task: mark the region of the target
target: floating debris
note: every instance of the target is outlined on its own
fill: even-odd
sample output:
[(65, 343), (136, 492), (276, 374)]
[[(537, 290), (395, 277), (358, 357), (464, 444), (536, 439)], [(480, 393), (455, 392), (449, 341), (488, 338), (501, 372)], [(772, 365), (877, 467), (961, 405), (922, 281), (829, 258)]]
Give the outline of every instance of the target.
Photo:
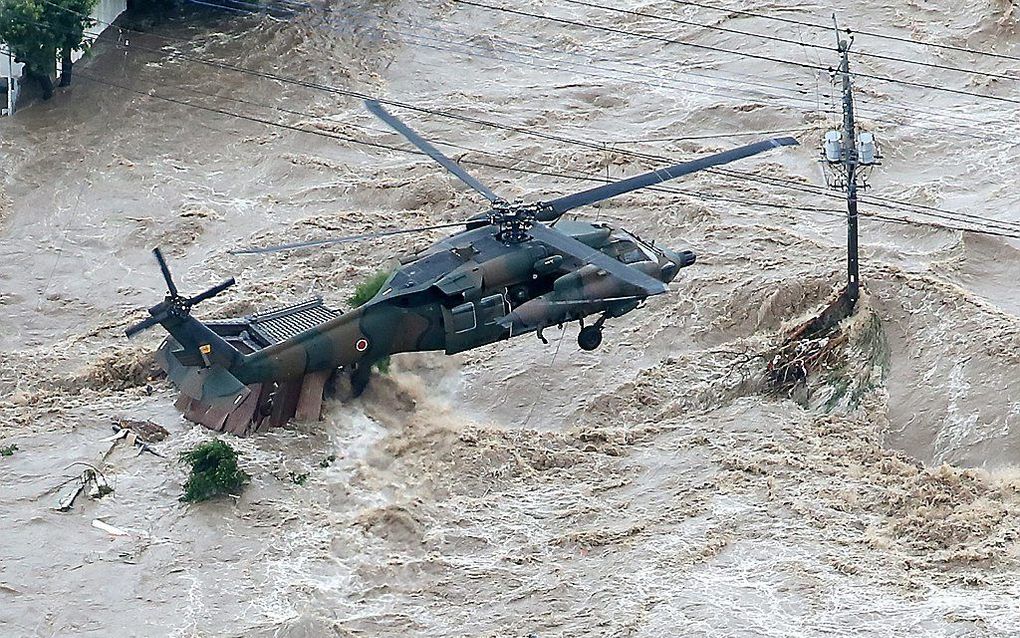
[(58, 503), (55, 509), (62, 512), (70, 511), (79, 495), (84, 491), (90, 499), (97, 500), (115, 491), (104, 475), (98, 468), (90, 464), (80, 462), (71, 465), (85, 465), (86, 469), (76, 476), (61, 484), (58, 488), (69, 483), (73, 483), (71, 488)]
[(92, 526), (115, 536), (127, 536), (130, 534), (126, 531), (108, 524), (98, 519), (92, 520)]
[(166, 430), (159, 425), (146, 421), (121, 421), (113, 425), (114, 435), (105, 439), (114, 443), (110, 450), (115, 446), (117, 441), (123, 439), (128, 441), (133, 445), (139, 448), (138, 455), (147, 452), (161, 458), (167, 458), (149, 445), (152, 440), (146, 440), (145, 435), (153, 437), (157, 442), (165, 439), (168, 434)]

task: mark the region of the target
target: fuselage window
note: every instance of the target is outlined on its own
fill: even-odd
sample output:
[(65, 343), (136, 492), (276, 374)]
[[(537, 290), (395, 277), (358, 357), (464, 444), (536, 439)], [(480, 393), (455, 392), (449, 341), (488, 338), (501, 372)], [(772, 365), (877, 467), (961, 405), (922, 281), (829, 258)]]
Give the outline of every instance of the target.
[(471, 302), (467, 302), (451, 309), (452, 329), (453, 333), (460, 333), (467, 332), (474, 329), (477, 325), (477, 321), (475, 309), (475, 305)]
[(481, 299), (478, 303), (478, 321), (483, 325), (488, 325), (493, 323), (504, 316), (506, 312), (505, 305), (505, 301), (502, 295), (496, 294)]

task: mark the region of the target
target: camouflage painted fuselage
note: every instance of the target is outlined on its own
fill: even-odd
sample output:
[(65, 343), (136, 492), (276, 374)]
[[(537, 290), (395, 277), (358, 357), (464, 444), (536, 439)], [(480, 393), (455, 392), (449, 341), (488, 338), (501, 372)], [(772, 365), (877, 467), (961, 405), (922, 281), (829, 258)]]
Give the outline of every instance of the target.
[[(375, 361), (391, 354), (410, 351), (442, 350), (451, 354), (597, 313), (617, 317), (636, 308), (643, 298), (623, 282), (535, 240), (507, 244), (497, 238), (495, 227), (487, 226), (454, 235), (434, 245), (395, 271), (369, 303), (294, 339), (265, 349), (244, 366), (242, 382), (248, 383), (267, 378), (290, 378), (314, 371)], [(563, 221), (557, 229), (666, 283), (672, 280), (680, 268), (693, 262), (693, 255), (654, 248), (625, 233), (586, 223)]]
[[(598, 313), (604, 318), (618, 317), (636, 308), (649, 294), (574, 255), (536, 239), (504, 243), (495, 226), (485, 225), (452, 235), (414, 256), (392, 273), (375, 297), (362, 306), (262, 349), (243, 354), (191, 316), (163, 323), (174, 338), (175, 353), (162, 357), (172, 379), (190, 396), (211, 404), (219, 400), (240, 401), (244, 386), (296, 380), (316, 372), (362, 369), (391, 354), (413, 351), (442, 351), (452, 354)], [(694, 262), (693, 252), (679, 253), (645, 244), (630, 233), (603, 225), (561, 220), (556, 230), (664, 283), (671, 282), (681, 268)]]

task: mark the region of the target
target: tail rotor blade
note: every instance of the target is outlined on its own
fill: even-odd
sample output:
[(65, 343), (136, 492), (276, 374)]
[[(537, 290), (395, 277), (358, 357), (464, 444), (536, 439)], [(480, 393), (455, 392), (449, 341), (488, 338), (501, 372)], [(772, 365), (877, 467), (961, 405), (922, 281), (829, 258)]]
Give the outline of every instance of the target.
[(766, 140), (657, 170), (556, 199), (544, 204), (544, 209), (538, 216), (539, 221), (553, 221), (569, 210), (598, 202), (632, 191), (643, 188), (716, 166), (725, 164), (783, 146), (799, 145), (793, 137), (784, 137)]
[(236, 283), (235, 279), (232, 277), (213, 287), (188, 299), (188, 305), (192, 306), (219, 294)]
[(167, 317), (162, 313), (150, 317), (127, 328), (125, 331), (126, 336), (130, 338), (143, 331), (158, 324), (161, 321)]
[(178, 291), (172, 279), (170, 271), (163, 255), (159, 247), (153, 248), (153, 253), (158, 262), (169, 291), (171, 296), (175, 297), (178, 296)]
[(365, 104), (369, 111), (375, 115), (399, 133), (418, 148), (457, 177), (463, 182), (492, 202), (501, 200), (491, 190), (465, 171), (461, 167), (406, 125), (402, 121), (385, 110), (378, 101), (366, 100)]

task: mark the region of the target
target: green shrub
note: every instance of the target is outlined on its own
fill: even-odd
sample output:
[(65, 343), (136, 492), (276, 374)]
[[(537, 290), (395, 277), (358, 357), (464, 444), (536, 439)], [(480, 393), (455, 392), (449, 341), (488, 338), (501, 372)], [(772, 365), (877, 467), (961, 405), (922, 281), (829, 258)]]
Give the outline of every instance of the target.
[(374, 297), (380, 290), (391, 274), (386, 271), (379, 271), (368, 279), (357, 286), (354, 293), (348, 300), (352, 307), (356, 308), (362, 306)]
[(6, 457), (13, 456), (18, 449), (18, 445), (14, 444), (7, 445), (9, 446), (0, 447), (0, 456)]
[(203, 443), (188, 451), (181, 454), (180, 461), (191, 465), (191, 473), (184, 487), (185, 492), (180, 501), (197, 502), (207, 500), (216, 496), (233, 492), (243, 487), (251, 477), (237, 467), (237, 453), (223, 441), (217, 439)]

